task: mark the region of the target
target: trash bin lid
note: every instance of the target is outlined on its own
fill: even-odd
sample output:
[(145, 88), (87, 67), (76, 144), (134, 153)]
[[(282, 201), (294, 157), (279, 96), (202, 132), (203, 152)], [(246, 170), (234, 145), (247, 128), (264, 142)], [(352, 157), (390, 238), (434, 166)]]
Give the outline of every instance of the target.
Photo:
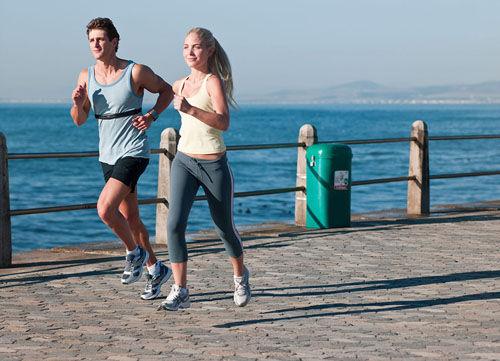
[(330, 143), (328, 144), (315, 144), (307, 148), (306, 154), (307, 158), (314, 156), (318, 158), (336, 158), (340, 156), (346, 157), (352, 157), (352, 152), (350, 147), (344, 144), (334, 143)]

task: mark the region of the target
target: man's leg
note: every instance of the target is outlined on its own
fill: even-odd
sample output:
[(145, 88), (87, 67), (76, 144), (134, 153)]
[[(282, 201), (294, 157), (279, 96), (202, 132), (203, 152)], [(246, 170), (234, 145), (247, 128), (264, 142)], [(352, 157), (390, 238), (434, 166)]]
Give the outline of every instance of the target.
[(130, 188), (120, 181), (114, 178), (109, 178), (105, 186), (102, 191), (97, 204), (98, 213), (103, 222), (110, 227), (113, 231), (124, 243), (127, 249), (126, 262), (121, 280), (122, 284), (129, 284), (135, 282), (141, 278), (144, 265), (148, 258), (148, 252), (144, 249), (137, 246), (127, 221), (119, 210), (119, 206), (130, 192)]
[(149, 241), (149, 234), (140, 217), (137, 196), (137, 192), (129, 193), (121, 203), (119, 207), (120, 212), (126, 220), (129, 225), (135, 243), (148, 252), (149, 257), (146, 263), (148, 270), (146, 277), (147, 277), (147, 281), (144, 292), (141, 294), (141, 298), (145, 300), (149, 300), (157, 298), (161, 292), (161, 286), (168, 281), (172, 274), (172, 271), (162, 263), (158, 261), (156, 257)]
[(157, 261), (154, 252), (149, 241), (149, 234), (140, 217), (137, 196), (137, 186), (136, 188), (136, 192), (127, 194), (123, 201), (119, 204), (119, 212), (123, 215), (129, 226), (135, 244), (139, 245), (149, 253), (149, 258), (147, 262), (147, 266), (153, 266)]
[(137, 247), (128, 222), (119, 210), (120, 205), (130, 193), (130, 188), (123, 183), (111, 177), (106, 183), (99, 197), (97, 204), (97, 208), (98, 214), (101, 219), (124, 243), (128, 251), (132, 251)]

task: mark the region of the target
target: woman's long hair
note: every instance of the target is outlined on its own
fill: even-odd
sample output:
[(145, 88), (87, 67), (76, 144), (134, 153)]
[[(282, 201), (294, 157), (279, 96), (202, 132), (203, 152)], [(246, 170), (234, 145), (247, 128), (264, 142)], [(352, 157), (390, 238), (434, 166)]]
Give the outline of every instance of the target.
[(199, 27), (196, 27), (189, 30), (186, 36), (192, 33), (196, 33), (200, 38), (203, 44), (209, 48), (213, 48), (214, 50), (208, 61), (209, 70), (212, 74), (216, 74), (223, 81), (225, 94), (229, 104), (234, 107), (238, 106), (233, 96), (233, 89), (234, 91), (231, 66), (226, 53), (212, 33), (207, 29)]

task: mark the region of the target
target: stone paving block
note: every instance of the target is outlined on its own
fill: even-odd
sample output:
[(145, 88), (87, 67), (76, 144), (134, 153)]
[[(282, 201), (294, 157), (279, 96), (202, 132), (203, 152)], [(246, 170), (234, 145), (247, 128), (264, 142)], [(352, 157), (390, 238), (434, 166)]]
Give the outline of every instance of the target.
[[(353, 228), (310, 231), (291, 226), (259, 233), (245, 241), (246, 259), (252, 272), (253, 299), (246, 308), (238, 308), (233, 305), (230, 267), (220, 242), (201, 242), (189, 245), (191, 254), (188, 280), (191, 286), (192, 307), (182, 312), (156, 311), (162, 299), (146, 303), (138, 297), (144, 286), (143, 280), (126, 288), (118, 281), (123, 265), (122, 252), (94, 248), (92, 255), (77, 249), (62, 253), (43, 251), (17, 255), (13, 261), (23, 263), (35, 262), (33, 266), (0, 271), (0, 359), (12, 360), (69, 359), (141, 359), (220, 360), (224, 359), (313, 360), (395, 360), (452, 359), (489, 360), (498, 359), (500, 336), (500, 284), (499, 255), (500, 211), (432, 216), (421, 221), (400, 219), (372, 220), (369, 226), (353, 224)], [(109, 260), (109, 255), (114, 252), (121, 257)], [(91, 264), (80, 263), (84, 258), (93, 259)], [(96, 269), (111, 273), (95, 275)], [(36, 265), (36, 256), (46, 266)], [(163, 246), (156, 246), (162, 253), (167, 258)], [(72, 260), (79, 261), (74, 264), (59, 262)], [(163, 291), (168, 293), (169, 283)], [(14, 352), (1, 352), (16, 348)]]
[(120, 356), (109, 356), (107, 359), (111, 361), (139, 361), (139, 357)]

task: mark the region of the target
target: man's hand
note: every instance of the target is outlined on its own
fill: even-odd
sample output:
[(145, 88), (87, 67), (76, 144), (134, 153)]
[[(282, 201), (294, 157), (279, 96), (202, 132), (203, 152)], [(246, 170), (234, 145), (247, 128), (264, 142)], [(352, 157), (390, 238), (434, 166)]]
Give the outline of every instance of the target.
[(72, 93), (72, 97), (73, 105), (80, 108), (83, 107), (85, 101), (87, 96), (86, 84), (84, 83), (84, 85), (80, 84), (74, 89)]
[(148, 129), (151, 125), (154, 120), (153, 116), (148, 113), (147, 114), (135, 117), (132, 122), (132, 125), (138, 129), (142, 131), (144, 131)]

